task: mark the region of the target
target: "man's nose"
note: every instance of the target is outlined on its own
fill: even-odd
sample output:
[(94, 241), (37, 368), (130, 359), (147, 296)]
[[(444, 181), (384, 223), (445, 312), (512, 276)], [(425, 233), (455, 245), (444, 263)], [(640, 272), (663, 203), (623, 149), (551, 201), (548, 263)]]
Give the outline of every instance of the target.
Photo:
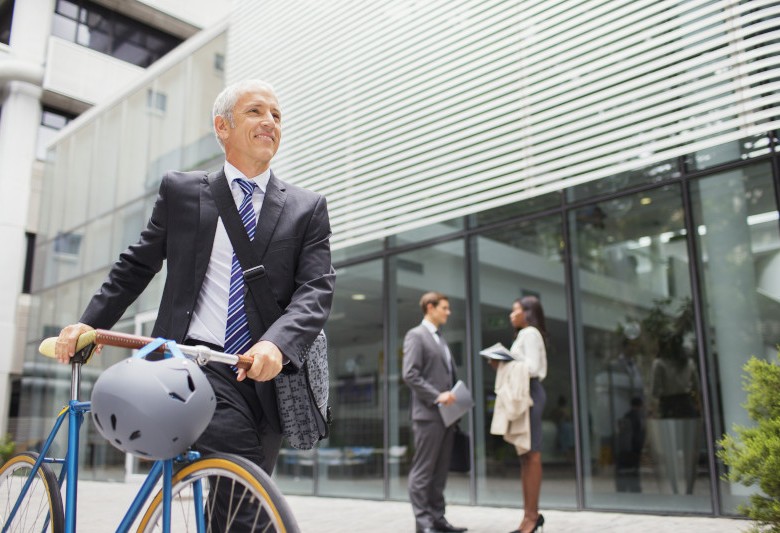
[(265, 127), (272, 128), (275, 122), (274, 119), (273, 115), (270, 111), (263, 116), (262, 121), (262, 125)]

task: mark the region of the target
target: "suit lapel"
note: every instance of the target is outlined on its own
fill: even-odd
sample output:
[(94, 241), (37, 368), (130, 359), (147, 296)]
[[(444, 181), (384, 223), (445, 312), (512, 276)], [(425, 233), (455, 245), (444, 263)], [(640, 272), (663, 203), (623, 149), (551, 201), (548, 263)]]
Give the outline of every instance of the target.
[(267, 186), (259, 216), (256, 232), (252, 244), (257, 253), (258, 257), (263, 258), (266, 250), (273, 234), (285, 203), (287, 194), (284, 185), (271, 173), (270, 178)]
[[(206, 174), (201, 181), (200, 185), (199, 206), (199, 219), (196, 237), (198, 240), (198, 246), (196, 246), (195, 265), (195, 280), (203, 280), (210, 260), (216, 229), (218, 218), (218, 211), (210, 190)], [(221, 168), (217, 174), (224, 176), (224, 172)]]

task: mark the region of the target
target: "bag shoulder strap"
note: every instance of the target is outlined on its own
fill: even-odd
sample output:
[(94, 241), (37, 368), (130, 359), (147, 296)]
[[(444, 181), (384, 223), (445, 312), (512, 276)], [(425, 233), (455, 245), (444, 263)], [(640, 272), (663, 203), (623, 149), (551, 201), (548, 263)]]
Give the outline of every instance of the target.
[(208, 183), (219, 213), (235, 253), (241, 266), (243, 278), (247, 285), (256, 308), (267, 328), (281, 316), (273, 311), (279, 307), (275, 300), (269, 300), (272, 296), (271, 288), (263, 265), (255, 250), (252, 246), (236, 205), (225, 176), (215, 172), (208, 175)]

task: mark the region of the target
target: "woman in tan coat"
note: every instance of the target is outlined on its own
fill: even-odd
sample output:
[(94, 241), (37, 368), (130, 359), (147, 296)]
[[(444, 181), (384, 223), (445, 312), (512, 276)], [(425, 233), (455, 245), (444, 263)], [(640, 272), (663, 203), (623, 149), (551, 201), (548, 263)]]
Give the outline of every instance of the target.
[[(524, 363), (530, 380), (529, 386), (531, 399), (533, 403), (530, 409), (530, 450), (520, 455), (521, 465), (521, 476), (524, 505), (524, 516), (518, 528), (510, 533), (535, 533), (544, 526), (544, 517), (539, 512), (539, 499), (542, 477), (541, 446), (542, 442), (542, 414), (546, 400), (546, 393), (541, 383), (547, 375), (546, 332), (544, 311), (538, 298), (534, 296), (527, 296), (513, 302), (510, 320), (517, 333), (516, 338), (509, 351), (515, 360)], [(491, 366), (498, 369), (499, 365), (511, 365), (515, 362), (506, 363), (490, 360)]]

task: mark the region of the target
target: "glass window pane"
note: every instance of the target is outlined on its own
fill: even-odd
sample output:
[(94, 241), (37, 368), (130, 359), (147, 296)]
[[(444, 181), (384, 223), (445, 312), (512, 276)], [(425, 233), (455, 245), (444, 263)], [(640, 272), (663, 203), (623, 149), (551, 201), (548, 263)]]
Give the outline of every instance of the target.
[(170, 169), (180, 169), (182, 164), (182, 137), (183, 133), (182, 124), (185, 113), (185, 89), (187, 85), (186, 72), (186, 62), (170, 69), (156, 80), (153, 86), (147, 90), (147, 108), (146, 113), (149, 117), (149, 164), (147, 172), (147, 180), (153, 183), (158, 182), (163, 174)]
[(155, 176), (151, 183), (147, 183), (147, 174), (150, 145), (149, 147), (150, 115), (146, 111), (147, 87), (143, 87), (124, 101), (124, 108), (122, 116), (122, 127), (119, 133), (119, 144), (122, 148), (118, 153), (117, 161), (116, 194), (116, 204), (121, 205), (129, 201), (140, 197), (151, 190), (158, 190), (161, 176)]
[(223, 154), (215, 138), (210, 110), (216, 97), (225, 85), (222, 73), (216, 74), (211, 66), (213, 54), (224, 53), (226, 45), (225, 35), (223, 34), (198, 50), (188, 59), (188, 65), (190, 78), (185, 84), (187, 95), (186, 107), (189, 111), (183, 114), (180, 124), (183, 137), (182, 148), (182, 170), (190, 170), (196, 168), (202, 169), (205, 161), (217, 160), (220, 166), (223, 161)]
[(87, 223), (85, 232), (84, 245), (83, 272), (90, 272), (102, 268), (108, 268), (118, 258), (110, 255), (111, 250), (112, 228), (112, 218), (109, 216), (103, 216)]
[(96, 128), (97, 134), (94, 140), (94, 150), (92, 150), (92, 160), (93, 177), (89, 190), (88, 217), (93, 218), (113, 211), (116, 205), (115, 200), (115, 193), (117, 186), (117, 177), (120, 154), (124, 150), (120, 140), (122, 135), (122, 105), (117, 105), (106, 111), (98, 118)]
[[(389, 458), (390, 498), (404, 500), (408, 499), (407, 479), (412, 457), (414, 453), (414, 444), (410, 416), (410, 392), (402, 377), (403, 340), (408, 330), (419, 325), (423, 317), (419, 302), (422, 295), (429, 291), (438, 291), (448, 296), (452, 312), (441, 332), (447, 342), (456, 367), (457, 376), (472, 390), (468, 377), (470, 373), (466, 356), (465, 260), (464, 240), (456, 240), (402, 254), (389, 258), (390, 286), (391, 295), (389, 316), (390, 360), (389, 401), (390, 439)], [(467, 503), (469, 499), (469, 474), (449, 473), (446, 489), (447, 503)], [(469, 415), (460, 420), (461, 429), (467, 430), (471, 423)], [(410, 525), (413, 518), (410, 510)]]
[(312, 493), (312, 466), (317, 465), (319, 495), (371, 498), (381, 498), (384, 494), (384, 402), (383, 398), (385, 354), (383, 348), (383, 312), (382, 263), (378, 260), (337, 270), (338, 287), (326, 329), (329, 348), (330, 398), (334, 420), (329, 438), (321, 442), (314, 455), (284, 448), (278, 462), (277, 473), (282, 489), (305, 493)]
[[(543, 412), (541, 457), (543, 464), (544, 476), (541, 506), (576, 508), (575, 457), (570, 368), (566, 286), (562, 249), (563, 239), (561, 218), (557, 215), (510, 225), (474, 237), (474, 247), (478, 261), (472, 283), (479, 303), (474, 352), (499, 342), (510, 348), (515, 335), (508, 318), (513, 301), (525, 295), (533, 294), (539, 297), (545, 311), (548, 340), (547, 352), (548, 374), (542, 384), (548, 398)], [(475, 368), (476, 430), (476, 448), (485, 452), (477, 454), (477, 503), (520, 507), (522, 492), (519, 459), (513, 447), (504, 441), (502, 436), (490, 435), (496, 373), (481, 359)]]
[(78, 19), (79, 9), (77, 4), (73, 2), (66, 0), (58, 0), (56, 7), (56, 12), (74, 20)]
[[(780, 233), (771, 166), (767, 163), (716, 174), (692, 183), (692, 197), (702, 277), (708, 353), (710, 372), (707, 381), (711, 386), (714, 413), (718, 413), (713, 422), (716, 439), (735, 425), (751, 425), (744, 408), (745, 396), (739, 376), (743, 375), (742, 366), (752, 356), (774, 360), (780, 340)], [(721, 481), (722, 512), (735, 513), (737, 505), (744, 503), (753, 490)]]
[(586, 506), (593, 508), (642, 509), (658, 511), (712, 512), (707, 449), (700, 403), (700, 375), (694, 329), (686, 233), (679, 185), (669, 186), (584, 207), (571, 213), (572, 247), (576, 301), (577, 356), (580, 362), (580, 425), (588, 431), (582, 440)]
[(70, 19), (54, 13), (52, 21), (52, 35), (72, 42), (76, 42), (76, 36), (78, 25), (76, 21)]
[(0, 43), (9, 44), (10, 40), (10, 35), (12, 22), (12, 18), (15, 0), (7, 0), (0, 3)]
[(685, 157), (685, 164), (688, 171), (691, 172), (699, 170), (703, 170), (734, 161), (743, 160), (766, 154), (770, 152), (770, 137), (766, 134), (760, 134), (744, 139), (734, 141), (698, 151)]
[(588, 182), (572, 187), (566, 191), (568, 200), (573, 202), (616, 192), (640, 185), (645, 185), (649, 183), (655, 183), (680, 176), (676, 159), (671, 159), (633, 170), (620, 173), (609, 177)]
[(402, 246), (406, 244), (419, 242), (450, 234), (460, 230), (464, 228), (464, 219), (461, 217), (438, 223), (430, 224), (426, 226), (403, 232), (389, 238), (389, 245), (392, 247)]
[(561, 191), (556, 191), (551, 193), (546, 194), (527, 199), (477, 213), (471, 217), (471, 224), (477, 226), (483, 226), (509, 219), (520, 217), (548, 209), (561, 206)]
[(381, 251), (383, 248), (384, 238), (375, 240), (340, 249), (332, 250), (332, 260), (334, 264), (354, 259)]

